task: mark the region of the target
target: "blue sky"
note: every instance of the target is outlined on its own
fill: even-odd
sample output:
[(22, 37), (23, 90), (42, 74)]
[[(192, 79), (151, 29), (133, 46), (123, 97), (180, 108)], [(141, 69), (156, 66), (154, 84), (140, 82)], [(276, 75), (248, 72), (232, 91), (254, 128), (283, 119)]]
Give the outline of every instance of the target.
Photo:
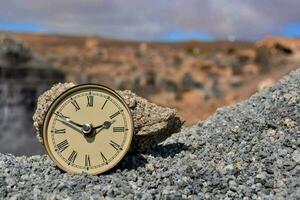
[(37, 23), (31, 22), (26, 22), (18, 21), (20, 22), (8, 21), (1, 21), (0, 19), (0, 30), (10, 31), (17, 32), (39, 32), (43, 30), (42, 25)]
[(300, 19), (299, 22), (293, 22), (285, 24), (282, 28), (281, 35), (288, 37), (299, 37), (300, 39)]
[(50, 1), (38, 0), (28, 0), (24, 1), (14, 0), (7, 1), (1, 0), (0, 15), (0, 30), (6, 31), (27, 32), (71, 34), (88, 35), (97, 35), (110, 38), (137, 40), (169, 41), (204, 40), (209, 41), (219, 39), (257, 40), (267, 36), (275, 36), (300, 37), (300, 0), (264, 0), (260, 1), (252, 0), (153, 0), (133, 0), (129, 1), (115, 0), (54, 0)]

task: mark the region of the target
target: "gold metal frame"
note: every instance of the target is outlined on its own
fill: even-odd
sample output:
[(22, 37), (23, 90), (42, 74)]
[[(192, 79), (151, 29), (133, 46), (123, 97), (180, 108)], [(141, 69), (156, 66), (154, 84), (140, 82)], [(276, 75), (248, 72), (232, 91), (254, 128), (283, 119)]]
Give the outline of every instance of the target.
[(98, 89), (106, 92), (111, 95), (112, 95), (118, 99), (124, 106), (128, 112), (129, 113), (132, 129), (130, 132), (129, 139), (129, 144), (126, 148), (121, 157), (112, 165), (106, 170), (104, 171), (100, 171), (97, 173), (89, 173), (92, 175), (96, 175), (110, 170), (116, 166), (124, 157), (126, 155), (130, 148), (134, 132), (134, 127), (132, 114), (128, 106), (124, 100), (117, 92), (110, 88), (103, 85), (97, 84), (87, 83), (89, 84), (80, 84), (68, 89), (58, 96), (51, 104), (49, 108), (46, 113), (46, 115), (43, 122), (42, 134), (43, 138), (43, 143), (46, 151), (52, 160), (58, 167), (64, 171), (71, 173), (75, 173), (71, 171), (70, 171), (58, 162), (52, 154), (48, 145), (47, 131), (49, 123), (49, 121), (54, 111), (58, 104), (72, 94), (81, 90), (88, 89)]

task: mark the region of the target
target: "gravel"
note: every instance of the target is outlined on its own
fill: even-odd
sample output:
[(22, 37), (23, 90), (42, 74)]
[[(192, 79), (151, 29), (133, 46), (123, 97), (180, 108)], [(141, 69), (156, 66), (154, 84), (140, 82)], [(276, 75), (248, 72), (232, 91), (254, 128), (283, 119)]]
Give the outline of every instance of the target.
[(4, 198), (21, 199), (38, 199), (42, 198), (57, 199), (116, 199), (175, 199), (258, 199), (300, 199), (300, 109), (300, 69), (283, 79), (276, 85), (253, 96), (248, 100), (234, 106), (219, 109), (214, 116), (192, 127), (185, 128), (179, 133), (173, 135), (164, 142), (142, 154), (130, 154), (113, 170), (103, 175), (91, 176), (84, 174), (73, 175), (62, 172), (54, 166), (47, 156), (18, 157), (8, 154), (0, 154), (0, 196)]

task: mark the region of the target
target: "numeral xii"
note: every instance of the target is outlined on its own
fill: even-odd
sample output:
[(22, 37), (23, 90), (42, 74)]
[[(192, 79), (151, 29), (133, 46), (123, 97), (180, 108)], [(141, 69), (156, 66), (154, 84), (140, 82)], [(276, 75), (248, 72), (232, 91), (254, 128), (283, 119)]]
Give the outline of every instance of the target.
[(93, 97), (94, 96), (90, 95), (88, 96), (87, 97), (87, 107), (92, 107), (93, 105)]

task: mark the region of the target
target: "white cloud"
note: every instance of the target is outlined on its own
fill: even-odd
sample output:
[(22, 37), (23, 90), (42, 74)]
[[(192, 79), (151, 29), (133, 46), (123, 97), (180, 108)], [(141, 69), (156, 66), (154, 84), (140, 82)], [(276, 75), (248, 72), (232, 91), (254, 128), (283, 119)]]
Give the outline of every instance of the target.
[(281, 27), (286, 23), (300, 20), (300, 0), (294, 0), (285, 1), (277, 0), (263, 0), (259, 1), (253, 0), (153, 0), (133, 0), (129, 1), (121, 0), (54, 0), (50, 1), (38, 0), (25, 0), (27, 1), (14, 0), (6, 1), (2, 0), (0, 10), (0, 19), (11, 21), (17, 21), (32, 22), (40, 24), (44, 27), (43, 31), (50, 32), (84, 34), (99, 34), (107, 37), (126, 38), (132, 39), (137, 38), (157, 38), (158, 36), (174, 30), (198, 31), (213, 35), (219, 38), (226, 38), (229, 36), (234, 36), (240, 39), (253, 39), (266, 36), (266, 35), (279, 33)]

